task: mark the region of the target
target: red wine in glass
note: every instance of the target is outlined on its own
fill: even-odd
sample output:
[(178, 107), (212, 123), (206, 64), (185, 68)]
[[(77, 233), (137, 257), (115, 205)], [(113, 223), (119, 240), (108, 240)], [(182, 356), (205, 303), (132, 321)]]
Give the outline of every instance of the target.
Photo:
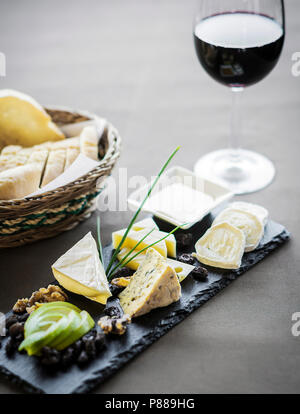
[[(199, 10), (196, 16), (193, 35), (196, 52), (200, 63), (207, 73), (218, 82), (231, 88), (233, 99), (231, 119), (231, 136), (229, 148), (215, 151), (205, 155), (199, 159), (194, 168), (197, 174), (227, 186), (234, 194), (243, 194), (259, 190), (270, 184), (275, 174), (274, 164), (266, 157), (256, 152), (240, 149), (239, 144), (241, 133), (240, 98), (245, 88), (255, 84), (265, 78), (273, 69), (277, 63), (283, 47), (285, 34), (284, 0), (228, 0), (224, 1), (216, 0), (199, 0)], [(253, 142), (260, 142), (259, 137), (255, 137)]]
[[(197, 56), (205, 70), (216, 80), (231, 87), (244, 87), (257, 83), (270, 73), (275, 66), (279, 58), (284, 42), (284, 33), (282, 27), (273, 19), (267, 16), (252, 13), (242, 12), (234, 13), (223, 13), (212, 16), (202, 20), (196, 25), (194, 33), (194, 39)], [(237, 35), (241, 26), (252, 28), (252, 33), (245, 35)]]

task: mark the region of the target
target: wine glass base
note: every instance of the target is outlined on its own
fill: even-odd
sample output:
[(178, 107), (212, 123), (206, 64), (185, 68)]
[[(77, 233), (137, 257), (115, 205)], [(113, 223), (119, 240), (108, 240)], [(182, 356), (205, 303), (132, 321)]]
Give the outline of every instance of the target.
[(269, 159), (262, 155), (248, 150), (235, 150), (226, 149), (213, 152), (206, 155), (199, 159), (195, 165), (194, 170), (196, 174), (209, 180), (214, 181), (226, 187), (235, 194), (245, 194), (254, 192), (262, 189), (269, 185), (273, 180), (275, 175), (275, 168), (273, 164)]

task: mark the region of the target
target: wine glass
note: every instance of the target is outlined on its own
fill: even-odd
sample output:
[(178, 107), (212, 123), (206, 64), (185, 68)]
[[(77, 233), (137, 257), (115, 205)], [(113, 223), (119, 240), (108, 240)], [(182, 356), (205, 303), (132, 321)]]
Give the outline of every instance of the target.
[(253, 192), (263, 188), (272, 182), (275, 174), (274, 164), (264, 156), (252, 151), (240, 149), (239, 145), (241, 134), (240, 100), (245, 88), (258, 82), (268, 75), (275, 66), (282, 51), (285, 34), (284, 0), (200, 0), (199, 12), (196, 16), (194, 26), (194, 42), (197, 55), (202, 66), (210, 76), (222, 84), (231, 88), (232, 92), (231, 136), (229, 148), (212, 152), (199, 159), (195, 166), (196, 174), (215, 180), (226, 186), (236, 194), (243, 194)]

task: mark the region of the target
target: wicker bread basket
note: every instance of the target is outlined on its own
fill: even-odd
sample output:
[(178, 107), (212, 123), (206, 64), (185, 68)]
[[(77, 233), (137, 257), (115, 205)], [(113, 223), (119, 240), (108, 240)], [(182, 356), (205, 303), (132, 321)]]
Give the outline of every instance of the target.
[[(0, 248), (14, 247), (34, 242), (43, 239), (52, 237), (64, 231), (71, 229), (90, 216), (95, 207), (96, 198), (101, 189), (101, 183), (111, 172), (120, 154), (121, 139), (117, 130), (108, 122), (104, 133), (99, 143), (99, 155), (100, 161), (98, 166), (78, 180), (56, 189), (33, 197), (8, 201), (0, 201)], [(95, 115), (84, 112), (58, 108), (51, 109), (45, 108), (55, 123), (60, 126), (66, 124), (75, 123), (98, 118)]]

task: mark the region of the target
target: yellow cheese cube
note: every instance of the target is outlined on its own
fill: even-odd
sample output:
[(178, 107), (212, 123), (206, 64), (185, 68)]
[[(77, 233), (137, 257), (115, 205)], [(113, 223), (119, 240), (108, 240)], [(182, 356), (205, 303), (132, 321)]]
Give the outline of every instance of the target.
[[(127, 247), (131, 249), (135, 247), (135, 245), (149, 232), (149, 228), (144, 230), (136, 231), (132, 230), (129, 232), (121, 248)], [(142, 241), (136, 249), (141, 250), (150, 246), (150, 245), (158, 240), (157, 236), (150, 234)], [(113, 248), (116, 249), (119, 245), (126, 230), (125, 229), (118, 231), (112, 233), (112, 238)], [(165, 240), (163, 240), (154, 245), (153, 248), (164, 257), (167, 257), (167, 249), (166, 245)]]

